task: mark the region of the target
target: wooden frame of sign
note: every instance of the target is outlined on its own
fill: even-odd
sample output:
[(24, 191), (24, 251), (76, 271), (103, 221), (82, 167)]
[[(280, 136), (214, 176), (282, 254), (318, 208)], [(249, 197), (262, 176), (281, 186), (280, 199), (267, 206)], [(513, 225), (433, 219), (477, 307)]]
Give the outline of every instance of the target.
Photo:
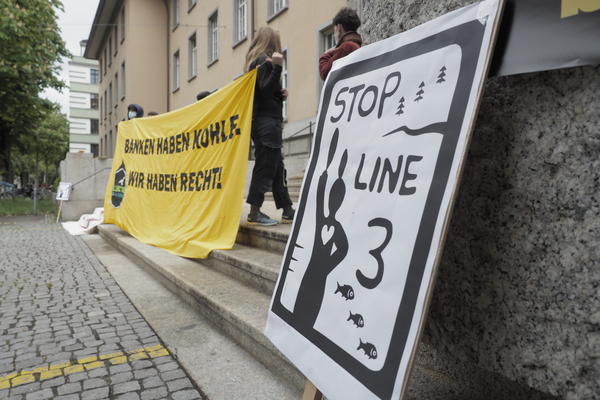
[[(354, 53), (337, 62), (325, 86), (313, 151), (303, 185), (301, 199), (272, 302), (266, 331), (268, 338), (308, 377), (303, 400), (322, 399), (317, 384), (328, 398), (402, 398), (406, 395), (415, 357), (421, 338), (449, 225), (490, 64), (505, 0), (488, 0), (439, 17), (439, 26), (432, 29), (433, 21), (411, 31), (410, 40), (384, 41), (371, 45), (368, 51)], [(373, 210), (354, 212), (359, 203), (344, 199), (347, 175), (355, 174), (353, 193), (359, 200), (368, 191), (373, 193), (379, 180), (379, 194), (385, 185), (384, 175), (378, 175), (382, 158), (387, 163), (399, 148), (404, 156), (404, 177), (399, 180), (402, 155), (398, 159), (396, 183), (401, 182), (399, 195), (419, 193), (408, 205), (425, 203), (423, 211), (408, 209), (386, 211), (385, 206), (399, 200), (371, 198)], [(390, 105), (384, 106), (385, 94), (390, 92), (396, 74), (399, 104), (391, 110), (400, 116), (391, 122), (399, 128), (381, 132), (384, 138), (395, 138), (381, 147), (374, 167), (365, 163), (365, 157), (374, 155), (363, 152), (361, 159), (358, 141), (378, 140), (377, 131), (351, 121), (353, 104), (363, 118), (376, 109), (390, 120)], [(303, 292), (304, 278), (315, 270), (315, 259), (322, 266), (329, 267), (340, 248), (354, 265), (345, 267), (311, 292)], [(385, 251), (393, 232), (397, 235), (415, 234), (403, 246), (393, 243), (410, 256), (407, 263), (394, 257), (399, 250), (390, 248), (387, 261), (394, 260), (395, 268), (408, 270), (404, 281), (388, 281), (398, 272), (391, 269), (382, 285)], [(382, 317), (391, 316), (387, 303), (373, 301), (373, 294), (392, 293), (401, 283), (404, 288), (396, 319), (391, 326)], [(380, 106), (363, 107), (364, 96), (356, 96), (360, 90), (373, 91), (374, 104), (377, 100), (376, 81), (383, 82)], [(401, 79), (415, 85), (414, 103), (404, 101), (409, 91), (401, 86)], [(368, 249), (371, 257), (358, 258), (348, 242), (353, 240), (355, 246)], [(347, 119), (343, 94), (356, 90)], [(323, 199), (329, 186), (329, 215), (319, 222), (319, 213), (325, 214)], [(328, 298), (321, 297), (315, 315), (310, 294), (321, 291)], [(425, 157), (423, 170), (410, 168), (410, 156), (417, 162)], [(382, 308), (364, 317), (357, 312), (368, 306)], [(416, 79), (438, 67), (435, 79), (428, 75), (427, 84)], [(351, 205), (342, 217), (336, 216), (342, 200)], [(406, 210), (416, 214), (417, 225), (409, 220)], [(315, 240), (309, 255), (305, 249), (311, 237)], [(351, 139), (343, 136), (343, 129), (354, 131)], [(358, 132), (371, 134), (372, 139), (361, 139)], [(301, 278), (294, 278), (297, 268), (304, 268)], [(350, 266), (356, 270), (356, 280), (348, 274)], [(412, 188), (403, 186), (407, 179), (414, 179)], [(295, 296), (295, 303), (284, 292), (284, 287)], [(349, 218), (353, 223), (345, 226), (338, 221)], [(440, 142), (436, 142), (431, 133), (441, 134)], [(370, 247), (369, 240), (378, 242), (380, 247)], [(376, 272), (363, 266), (376, 264)], [(353, 335), (361, 335), (352, 348)], [(362, 178), (363, 165), (370, 175)], [(403, 222), (404, 226), (391, 224), (390, 220)], [(372, 218), (387, 213), (390, 218)], [(391, 195), (398, 195), (391, 189), (393, 181), (389, 181)], [(323, 108), (333, 103), (339, 108)], [(346, 332), (337, 336), (336, 328)], [(376, 338), (375, 330), (384, 332)], [(340, 319), (340, 310), (347, 313)]]

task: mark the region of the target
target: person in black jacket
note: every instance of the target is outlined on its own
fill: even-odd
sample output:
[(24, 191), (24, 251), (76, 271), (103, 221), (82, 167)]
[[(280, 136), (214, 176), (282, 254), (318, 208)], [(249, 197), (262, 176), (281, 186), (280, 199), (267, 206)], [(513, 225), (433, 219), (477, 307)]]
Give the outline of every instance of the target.
[(286, 181), (286, 172), (283, 161), (282, 149), (282, 131), (283, 127), (282, 112), (283, 102), (288, 95), (287, 90), (281, 87), (281, 75), (283, 60), (279, 35), (276, 31), (268, 27), (261, 27), (256, 35), (246, 56), (245, 72), (258, 68), (255, 89), (253, 115), (251, 136), (255, 146), (255, 162), (247, 201), (252, 207), (247, 221), (253, 224), (274, 225), (278, 222), (260, 211), (266, 192), (272, 191), (277, 209), (283, 208), (282, 223), (292, 222), (295, 213), (288, 191)]

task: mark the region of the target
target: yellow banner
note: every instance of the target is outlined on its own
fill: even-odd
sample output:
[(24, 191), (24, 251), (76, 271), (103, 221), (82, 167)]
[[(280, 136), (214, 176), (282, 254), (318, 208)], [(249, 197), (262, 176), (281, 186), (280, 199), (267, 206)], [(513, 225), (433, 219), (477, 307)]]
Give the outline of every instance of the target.
[(253, 70), (199, 102), (165, 114), (121, 122), (118, 127), (118, 135), (112, 170), (105, 195), (105, 222), (117, 225), (141, 241), (167, 250), (178, 255), (195, 258), (205, 258), (214, 249), (231, 249), (235, 241), (239, 225), (248, 157), (256, 70)]

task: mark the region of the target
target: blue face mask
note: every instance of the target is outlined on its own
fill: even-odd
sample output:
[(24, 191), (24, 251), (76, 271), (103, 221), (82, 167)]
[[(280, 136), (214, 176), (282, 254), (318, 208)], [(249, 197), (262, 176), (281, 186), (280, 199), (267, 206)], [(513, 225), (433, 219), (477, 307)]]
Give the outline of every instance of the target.
[(129, 111), (128, 114), (128, 118), (131, 119), (135, 118), (137, 117), (137, 113), (134, 111)]

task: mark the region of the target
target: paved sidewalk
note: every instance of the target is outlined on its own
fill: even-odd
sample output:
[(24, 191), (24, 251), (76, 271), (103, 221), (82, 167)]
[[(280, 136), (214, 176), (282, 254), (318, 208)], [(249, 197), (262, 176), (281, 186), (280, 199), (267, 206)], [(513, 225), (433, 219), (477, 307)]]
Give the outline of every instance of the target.
[(79, 237), (72, 237), (58, 225), (41, 218), (14, 218), (0, 218), (0, 399), (74, 399), (200, 399), (201, 395), (189, 377), (109, 274)]

